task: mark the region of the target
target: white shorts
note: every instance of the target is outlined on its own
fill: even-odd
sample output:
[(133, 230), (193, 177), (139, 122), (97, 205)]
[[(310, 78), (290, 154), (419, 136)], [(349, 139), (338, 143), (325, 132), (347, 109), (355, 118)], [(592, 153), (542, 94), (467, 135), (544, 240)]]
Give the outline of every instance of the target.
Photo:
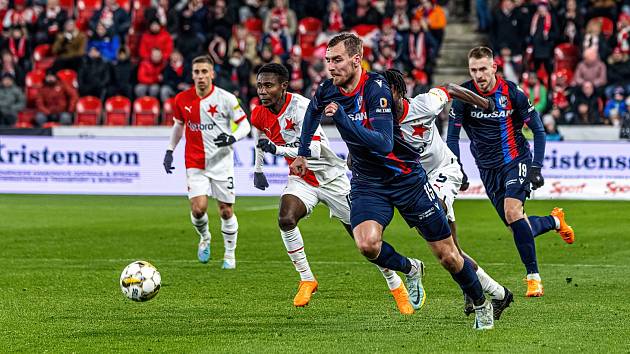
[(212, 197), (218, 201), (231, 204), (235, 203), (235, 197), (234, 180), (231, 176), (222, 181), (208, 177), (205, 170), (193, 168), (186, 169), (188, 192), (188, 198), (191, 199), (198, 196), (204, 195)]
[(350, 183), (347, 176), (344, 174), (326, 184), (318, 187), (313, 186), (305, 182), (303, 179), (296, 176), (289, 176), (287, 185), (281, 195), (291, 194), (297, 197), (305, 204), (307, 211), (307, 217), (310, 215), (315, 207), (320, 201), (328, 207), (330, 211), (330, 216), (339, 219), (344, 223), (350, 225), (350, 207), (349, 203)]
[(461, 186), (463, 177), (460, 166), (456, 161), (447, 165), (439, 167), (428, 174), (428, 180), (431, 185), (438, 196), (444, 203), (446, 207), (447, 217), (450, 222), (455, 222), (455, 217), (453, 204)]

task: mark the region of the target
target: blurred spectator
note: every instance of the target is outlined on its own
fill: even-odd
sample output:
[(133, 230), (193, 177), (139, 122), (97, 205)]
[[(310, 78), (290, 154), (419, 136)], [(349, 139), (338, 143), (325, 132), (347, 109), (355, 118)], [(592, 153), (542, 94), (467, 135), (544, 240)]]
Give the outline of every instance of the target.
[(19, 86), (23, 88), (25, 81), (25, 71), (18, 65), (16, 65), (15, 59), (9, 51), (4, 51), (0, 54), (1, 58), (0, 76), (8, 74), (12, 76), (15, 83)]
[(22, 27), (32, 26), (37, 20), (37, 14), (34, 9), (26, 6), (26, 0), (13, 0), (13, 8), (9, 8), (6, 13), (3, 19), (3, 28), (6, 29), (17, 26)]
[(74, 20), (70, 19), (65, 22), (63, 32), (59, 33), (52, 47), (52, 52), (56, 59), (53, 67), (56, 71), (62, 69), (70, 69), (77, 70), (80, 66), (82, 57), (84, 56), (86, 52), (87, 38), (85, 34), (78, 30)]
[(614, 90), (612, 98), (607, 101), (604, 111), (604, 116), (606, 119), (608, 124), (611, 124), (617, 127), (621, 125), (622, 117), (628, 114), (628, 108), (625, 102), (625, 93), (623, 88), (619, 86)]
[(35, 26), (35, 44), (52, 44), (56, 35), (62, 28), (68, 17), (67, 12), (59, 6), (59, 0), (47, 0), (46, 7), (42, 13), (40, 13)]
[(533, 105), (536, 111), (540, 114), (544, 113), (546, 109), (547, 105), (547, 89), (545, 85), (541, 84), (537, 75), (536, 72), (529, 72), (526, 80), (523, 84), (523, 89), (528, 96), (529, 100)]
[(557, 35), (558, 28), (555, 17), (549, 12), (549, 5), (545, 2), (540, 2), (537, 7), (537, 11), (532, 18), (529, 32), (533, 49), (533, 68), (536, 72), (540, 66), (544, 66), (548, 79), (546, 85), (550, 87), (550, 77), (553, 70), (553, 65), (554, 45)]
[(416, 18), (426, 21), (429, 31), (436, 42), (434, 55), (437, 57), (439, 54), (447, 23), (446, 16), (442, 7), (431, 0), (422, 0), (421, 5), (416, 12)]
[(393, 26), (393, 22), (391, 18), (385, 18), (383, 21), (380, 32), (377, 36), (377, 48), (379, 48), (383, 45), (389, 46), (394, 49), (396, 60), (401, 55), (403, 48), (402, 41), (403, 43), (403, 38), (401, 34), (399, 34)]
[(586, 30), (582, 44), (582, 52), (586, 52), (588, 49), (593, 48), (598, 54), (599, 58), (606, 58), (610, 55), (611, 51), (611, 46), (606, 38), (602, 32), (602, 23), (597, 20), (593, 20), (588, 22)]
[(252, 64), (256, 64), (258, 60), (257, 51), (257, 46), (258, 44), (256, 38), (241, 24), (236, 24), (234, 35), (230, 39), (228, 45), (228, 56), (232, 57), (232, 55), (235, 50), (239, 50), (244, 57)]
[(142, 34), (139, 47), (139, 55), (141, 59), (149, 59), (151, 52), (155, 47), (161, 51), (164, 58), (168, 58), (173, 50), (173, 41), (171, 36), (160, 24), (157, 20), (153, 20), (149, 25), (148, 31)]
[(83, 59), (83, 63), (78, 72), (78, 76), (79, 92), (80, 96), (94, 96), (100, 99), (105, 97), (106, 90), (110, 83), (110, 68), (108, 63), (104, 61), (98, 48), (99, 47), (91, 47), (87, 56)]
[(15, 85), (14, 78), (11, 74), (3, 73), (2, 76), (2, 84), (0, 87), (0, 127), (5, 126), (13, 126), (17, 120), (17, 113), (25, 108), (25, 96), (22, 89)]
[(120, 41), (119, 37), (115, 34), (109, 32), (103, 24), (99, 23), (96, 28), (96, 32), (92, 35), (88, 42), (88, 54), (91, 47), (96, 47), (101, 54), (101, 56), (105, 61), (110, 62), (115, 60), (120, 46)]
[(613, 90), (618, 86), (622, 86), (625, 90), (625, 91), (630, 93), (630, 63), (628, 54), (623, 54), (620, 48), (615, 48), (612, 55), (608, 58), (607, 77), (607, 85), (605, 92), (608, 98), (612, 97)]
[(281, 25), (279, 19), (272, 18), (271, 23), (271, 31), (264, 34), (261, 40), (261, 45), (270, 47), (274, 55), (280, 56), (285, 55), (290, 47), (290, 40), (281, 29)]
[[(504, 78), (510, 81), (514, 82), (518, 82), (523, 69), (522, 66), (522, 62), (511, 55), (512, 53), (509, 47), (504, 47), (500, 49), (500, 56), (495, 59), (497, 61), (497, 65), (501, 68)], [(522, 59), (522, 57), (519, 58)]]
[(617, 43), (616, 47), (620, 49), (623, 54), (630, 55), (630, 14), (624, 12), (624, 13), (620, 14), (617, 25), (618, 32), (617, 35)]
[(133, 95), (132, 82), (133, 70), (133, 66), (130, 60), (128, 48), (126, 47), (121, 47), (117, 54), (117, 60), (111, 67), (112, 70), (111, 75), (110, 85), (108, 88), (108, 97), (119, 95), (130, 98), (131, 99)]
[(491, 20), (487, 5), (487, 0), (476, 0), (476, 10), (478, 22), (478, 26), (477, 31), (480, 32), (487, 32), (490, 27)]
[(566, 120), (572, 124), (597, 124), (601, 123), (599, 111), (599, 100), (595, 93), (594, 87), (592, 83), (587, 81), (582, 84), (581, 87), (576, 87), (570, 99), (572, 111), (567, 113)]
[[(569, 84), (569, 73), (567, 69), (563, 69), (556, 72), (556, 82), (552, 89), (552, 105), (559, 108), (564, 112), (568, 108), (569, 104), (569, 95), (567, 91)], [(557, 121), (560, 123), (565, 121)]]
[(371, 25), (380, 26), (382, 19), (381, 15), (372, 5), (370, 0), (356, 0), (355, 6), (347, 9), (346, 12), (344, 8), (344, 11), (343, 21), (346, 26), (346, 28), (350, 29), (358, 25)]
[(190, 70), (184, 63), (184, 59), (181, 53), (176, 50), (172, 52), (168, 63), (165, 67), (162, 74), (163, 78), (162, 82), (162, 86), (160, 90), (160, 98), (163, 103), (169, 98), (174, 96), (175, 94), (188, 89), (191, 85)]
[(310, 83), (306, 74), (308, 70), (308, 63), (302, 59), (302, 55), (301, 48), (296, 44), (292, 49), (290, 55), (285, 64), (290, 75), (289, 86), (289, 90), (303, 94), (305, 89)]
[(214, 35), (211, 40), (207, 46), (207, 52), (212, 58), (217, 66), (223, 65), (227, 55), (227, 42), (222, 36)]
[(583, 59), (577, 66), (573, 77), (572, 86), (581, 86), (586, 82), (591, 83), (595, 88), (597, 90), (603, 87), (607, 82), (607, 70), (605, 65), (599, 58), (595, 48), (589, 48), (583, 52)]
[(95, 32), (98, 24), (101, 23), (105, 26), (105, 28), (113, 34), (118, 35), (121, 41), (124, 41), (131, 24), (131, 19), (129, 14), (119, 6), (117, 0), (105, 0), (102, 8), (95, 12), (92, 16), (89, 23), (89, 27), (92, 32)]
[(582, 33), (584, 26), (584, 20), (583, 15), (578, 6), (576, 0), (567, 0), (564, 8), (562, 8), (558, 14), (560, 28), (562, 31), (560, 42), (567, 42), (579, 46), (582, 40)]
[(272, 20), (277, 19), (279, 23), (281, 32), (282, 30), (289, 39), (295, 36), (297, 28), (297, 20), (295, 12), (288, 7), (287, 0), (273, 0), (274, 7), (269, 10), (264, 20), (264, 24), (263, 28), (264, 32), (270, 32), (273, 30), (272, 25)]
[(36, 107), (38, 111), (35, 118), (38, 125), (41, 126), (48, 122), (57, 122), (64, 125), (70, 125), (73, 121), (73, 116), (78, 98), (77, 91), (58, 79), (52, 70), (48, 70), (45, 77), (44, 84), (36, 98)]
[(204, 5), (202, 0), (190, 0), (185, 8), (181, 11), (179, 19), (180, 22), (189, 22), (191, 26), (192, 32), (199, 37), (202, 43), (206, 41), (207, 25), (207, 20), (209, 15), (208, 8)]
[(138, 83), (135, 88), (136, 97), (150, 96), (159, 98), (160, 90), (160, 84), (162, 80), (162, 73), (164, 66), (162, 51), (157, 48), (153, 48), (149, 59), (143, 59), (140, 64), (138, 69), (137, 78)]
[(233, 21), (229, 17), (227, 13), (227, 8), (225, 0), (215, 0), (214, 4), (211, 8), (210, 16), (209, 21), (210, 25), (209, 32), (211, 37), (221, 36), (227, 43), (231, 35), (233, 26)]
[(148, 23), (150, 23), (155, 20), (159, 22), (162, 27), (166, 28), (169, 33), (175, 34), (180, 27), (179, 19), (179, 15), (175, 6), (169, 9), (169, 0), (157, 0), (157, 6), (152, 6), (145, 9), (143, 14), (144, 24), (142, 31), (143, 33), (146, 28)]
[(593, 18), (602, 16), (613, 20), (617, 17), (616, 0), (589, 0), (588, 11), (586, 15), (586, 19), (587, 21)]
[(323, 30), (329, 34), (335, 34), (341, 32), (345, 28), (342, 13), (343, 15), (343, 2), (340, 0), (330, 0), (328, 6), (328, 12), (324, 19), (323, 24)]
[(385, 71), (389, 69), (393, 69), (395, 66), (396, 52), (392, 45), (385, 42), (380, 42), (379, 51), (379, 55), (376, 56), (376, 60), (372, 66), (372, 70), (377, 71)]
[(409, 92), (412, 92), (412, 98), (420, 94), (427, 93), (430, 89), (428, 76), (422, 71), (415, 68), (412, 72), (412, 76), (414, 85), (413, 89)]
[(181, 24), (181, 28), (179, 33), (175, 41), (175, 46), (179, 52), (183, 54), (185, 58), (186, 62), (191, 62), (193, 58), (199, 55), (202, 51), (202, 41), (199, 37), (194, 34), (191, 24), (190, 20), (184, 20)]
[(561, 114), (560, 109), (554, 107), (549, 114), (545, 115), (542, 120), (543, 120), (543, 124), (545, 129), (546, 135), (545, 137), (547, 141), (560, 141), (564, 140), (563, 136), (560, 133), (557, 128), (557, 121), (556, 117)]
[(519, 24), (517, 15), (514, 11), (514, 5), (513, 0), (502, 0), (499, 7), (493, 12), (492, 21), (490, 25), (490, 38), (493, 50), (497, 52), (503, 48), (508, 47), (512, 53), (519, 54), (523, 52), (522, 45), (523, 42), (519, 32)]
[(2, 49), (8, 51), (12, 56), (15, 63), (24, 71), (29, 71), (31, 67), (32, 45), (25, 27), (16, 26), (10, 29), (9, 38), (4, 41)]
[(431, 33), (427, 31), (428, 26), (425, 20), (415, 18), (411, 20), (411, 25), (407, 40), (405, 42), (407, 45), (407, 50), (404, 56), (407, 60), (411, 68), (423, 71), (428, 75), (430, 84), (432, 75), (433, 60), (437, 46), (436, 42)]
[(394, 0), (393, 3), (392, 23), (395, 29), (399, 32), (404, 32), (409, 31), (410, 27), (410, 23), (411, 13), (409, 6), (408, 0)]

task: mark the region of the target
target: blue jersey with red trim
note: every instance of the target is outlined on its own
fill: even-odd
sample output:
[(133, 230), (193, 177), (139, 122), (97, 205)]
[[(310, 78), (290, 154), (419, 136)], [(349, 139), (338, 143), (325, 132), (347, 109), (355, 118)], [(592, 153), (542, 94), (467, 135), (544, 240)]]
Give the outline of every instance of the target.
[(398, 122), (392, 116), (392, 95), (386, 80), (380, 74), (363, 71), (360, 81), (355, 90), (346, 94), (329, 79), (320, 84), (307, 110), (304, 120), (298, 155), (303, 156), (311, 156), (309, 148), (312, 135), (321, 120), (325, 107), (332, 102), (336, 102), (340, 107), (333, 118), (342, 138), (345, 142), (352, 157), (352, 166), (353, 178), (365, 179), (377, 182), (385, 181), (397, 176), (410, 174), (419, 171), (426, 176), (419, 162), (419, 155), (410, 144), (404, 141)]
[[(481, 92), (472, 80), (462, 84), (462, 86), (480, 95), (494, 100), (497, 109), (490, 113), (484, 113), (482, 109), (458, 100), (454, 100), (449, 116), (449, 129), (447, 143), (450, 149), (459, 157), (459, 148), (458, 144), (460, 128), (463, 126), (470, 140), (471, 151), (479, 168), (494, 168), (509, 164), (524, 158), (531, 158), (531, 154), (529, 144), (522, 132), (523, 125), (533, 119), (538, 123), (540, 119), (524, 92), (513, 82), (497, 77), (497, 82), (494, 88), (487, 93)], [(544, 155), (544, 142), (542, 147)]]

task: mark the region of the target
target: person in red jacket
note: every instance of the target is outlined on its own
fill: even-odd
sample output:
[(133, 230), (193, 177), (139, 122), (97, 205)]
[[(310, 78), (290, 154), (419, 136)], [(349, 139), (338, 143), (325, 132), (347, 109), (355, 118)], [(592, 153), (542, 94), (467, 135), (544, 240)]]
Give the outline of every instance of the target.
[(163, 58), (169, 58), (173, 50), (173, 40), (170, 34), (162, 27), (157, 19), (150, 22), (148, 31), (142, 34), (139, 47), (139, 55), (141, 59), (149, 59), (151, 55), (151, 50), (154, 48), (158, 48), (161, 50)]
[(150, 54), (150, 59), (143, 59), (140, 64), (138, 69), (137, 78), (138, 83), (135, 88), (136, 97), (140, 97), (149, 95), (154, 97), (159, 98), (160, 88), (160, 84), (162, 80), (162, 72), (165, 65), (162, 52), (159, 48), (152, 48)]
[(52, 70), (46, 72), (44, 84), (36, 98), (36, 106), (37, 110), (36, 119), (37, 124), (40, 126), (48, 122), (58, 122), (64, 125), (68, 125), (72, 124), (73, 116), (78, 99), (78, 95), (76, 90), (58, 79)]

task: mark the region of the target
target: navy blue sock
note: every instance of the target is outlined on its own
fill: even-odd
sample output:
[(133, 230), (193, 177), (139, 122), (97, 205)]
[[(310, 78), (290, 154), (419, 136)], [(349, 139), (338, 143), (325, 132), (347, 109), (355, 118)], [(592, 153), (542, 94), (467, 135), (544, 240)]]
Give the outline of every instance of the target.
[(378, 265), (381, 267), (390, 269), (395, 271), (399, 271), (406, 274), (410, 272), (411, 268), (411, 263), (408, 258), (403, 256), (395, 251), (395, 250), (391, 245), (384, 241), (382, 241), (381, 249), (379, 254), (376, 259), (369, 259), (369, 261)]
[(471, 298), (476, 306), (482, 305), (485, 301), (485, 297), (479, 280), (476, 273), (473, 265), (471, 261), (465, 258), (464, 259), (464, 265), (461, 271), (455, 274), (451, 274), (453, 278), (459, 285), (463, 292)]
[(528, 216), (534, 238), (549, 231), (555, 229), (556, 224), (555, 219), (551, 216), (546, 216), (542, 217), (536, 216)]
[(522, 261), (526, 268), (528, 274), (535, 273), (539, 273), (536, 256), (534, 237), (532, 229), (524, 218), (510, 224), (510, 226), (513, 231), (514, 240)]

